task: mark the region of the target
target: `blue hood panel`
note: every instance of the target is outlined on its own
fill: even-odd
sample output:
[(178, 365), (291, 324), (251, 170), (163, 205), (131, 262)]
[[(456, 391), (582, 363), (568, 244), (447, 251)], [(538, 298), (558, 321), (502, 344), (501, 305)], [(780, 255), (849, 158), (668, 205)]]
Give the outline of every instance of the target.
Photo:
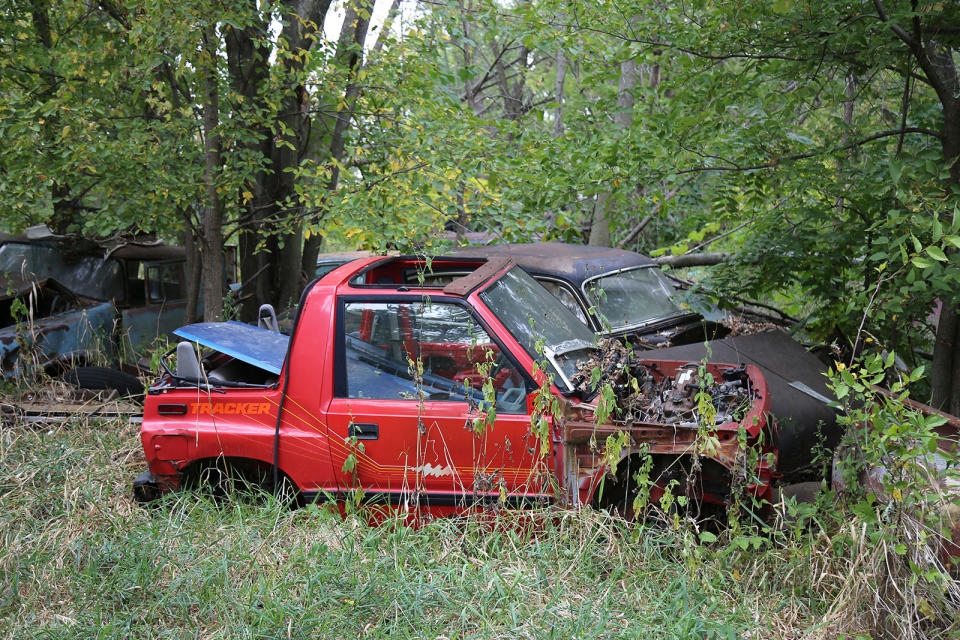
[(199, 323), (184, 326), (172, 332), (177, 336), (233, 357), (241, 361), (278, 375), (281, 371), (289, 343), (288, 336), (247, 324), (234, 321), (217, 323)]

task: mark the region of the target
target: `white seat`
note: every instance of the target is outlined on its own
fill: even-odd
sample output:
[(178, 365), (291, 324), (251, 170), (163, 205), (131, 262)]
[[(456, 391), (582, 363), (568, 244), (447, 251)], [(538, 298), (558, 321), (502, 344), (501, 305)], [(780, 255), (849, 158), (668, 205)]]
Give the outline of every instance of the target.
[(177, 344), (176, 353), (176, 373), (178, 377), (194, 380), (199, 380), (201, 376), (200, 364), (193, 343), (182, 341)]

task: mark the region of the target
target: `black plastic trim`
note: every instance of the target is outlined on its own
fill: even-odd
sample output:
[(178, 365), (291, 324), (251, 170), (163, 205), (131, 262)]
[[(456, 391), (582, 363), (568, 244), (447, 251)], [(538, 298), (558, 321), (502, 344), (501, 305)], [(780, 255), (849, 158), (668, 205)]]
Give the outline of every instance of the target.
[(187, 412), (187, 404), (159, 404), (157, 411), (159, 415), (166, 416), (172, 416), (185, 415)]
[(350, 423), (348, 430), (348, 437), (353, 437), (359, 440), (377, 440), (379, 437), (379, 425), (375, 423)]

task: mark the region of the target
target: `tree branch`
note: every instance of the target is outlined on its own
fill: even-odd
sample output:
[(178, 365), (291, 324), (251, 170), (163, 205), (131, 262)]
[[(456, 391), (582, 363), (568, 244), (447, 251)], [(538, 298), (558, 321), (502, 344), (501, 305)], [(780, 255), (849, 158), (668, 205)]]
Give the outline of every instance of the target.
[(662, 199), (653, 206), (649, 214), (642, 219), (628, 234), (624, 239), (617, 243), (617, 248), (623, 248), (634, 240), (659, 212), (664, 203), (676, 196), (682, 189), (692, 181), (693, 177), (689, 177), (665, 194)]
[(713, 167), (707, 166), (695, 167), (678, 171), (677, 175), (715, 171), (747, 171), (774, 168), (783, 163), (805, 159), (837, 151), (841, 151), (859, 146), (869, 142), (887, 137), (898, 136), (907, 133), (913, 133), (927, 135), (940, 139), (943, 135), (939, 132), (928, 129), (915, 127), (911, 127), (904, 129), (890, 130), (877, 133), (852, 143), (831, 149), (814, 151), (782, 157), (767, 163), (745, 166), (717, 166)]
[(917, 49), (921, 44), (916, 40), (904, 29), (896, 23), (891, 22), (882, 5), (880, 0), (872, 0), (881, 21), (888, 24), (891, 30), (905, 43), (913, 50)]
[(653, 259), (658, 265), (665, 265), (677, 268), (697, 266), (711, 266), (719, 264), (729, 258), (732, 254), (728, 252), (708, 252), (669, 256), (661, 256)]

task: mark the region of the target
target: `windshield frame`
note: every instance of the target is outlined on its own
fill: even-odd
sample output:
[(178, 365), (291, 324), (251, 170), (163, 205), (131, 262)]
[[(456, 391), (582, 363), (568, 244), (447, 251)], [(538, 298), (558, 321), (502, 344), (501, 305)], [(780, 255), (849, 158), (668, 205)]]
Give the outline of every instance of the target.
[[(587, 286), (594, 281), (628, 272), (659, 268), (656, 264), (626, 267), (594, 275), (584, 279), (580, 287), (582, 295), (592, 311), (590, 315), (595, 318), (600, 327), (598, 332), (607, 336), (634, 331), (638, 329), (655, 326), (665, 321), (686, 316), (696, 316), (701, 315), (694, 311), (686, 311), (682, 309), (675, 313), (654, 317), (637, 323), (625, 324), (617, 327), (609, 326), (609, 330), (604, 324), (599, 305), (595, 304), (592, 297), (587, 290)], [(676, 305), (671, 295), (670, 302)]]

